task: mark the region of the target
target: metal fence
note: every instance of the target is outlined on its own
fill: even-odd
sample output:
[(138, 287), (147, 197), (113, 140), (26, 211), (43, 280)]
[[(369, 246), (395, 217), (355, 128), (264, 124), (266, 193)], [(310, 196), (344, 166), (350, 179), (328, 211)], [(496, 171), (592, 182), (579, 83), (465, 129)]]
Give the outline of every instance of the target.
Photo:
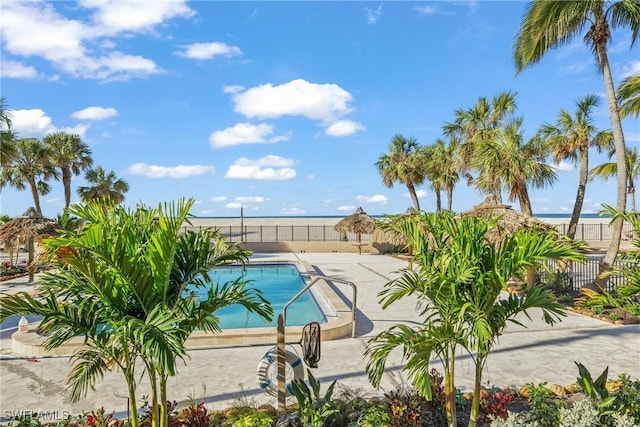
[[(264, 226), (227, 226), (215, 227), (220, 231), (221, 235), (231, 242), (264, 243), (291, 242), (329, 242), (346, 241), (355, 242), (358, 238), (357, 234), (353, 233), (341, 233), (334, 230), (333, 226), (324, 225), (288, 226), (284, 225)], [(371, 235), (362, 234), (361, 237), (362, 242), (371, 242)], [(185, 226), (184, 231), (197, 231), (200, 227), (195, 227)]]
[[(612, 227), (604, 223), (579, 223), (577, 226), (575, 238), (576, 240), (589, 241), (610, 241), (612, 234)], [(625, 222), (623, 226), (622, 239), (625, 240), (631, 240), (632, 234), (632, 227), (630, 223)], [(563, 223), (561, 224), (555, 224), (554, 227), (561, 233), (566, 235), (570, 224)]]
[[(558, 263), (554, 260), (547, 260), (546, 263), (548, 270), (540, 273), (542, 281), (548, 284), (552, 284), (556, 279), (558, 271), (563, 271), (560, 280), (567, 281), (573, 291), (579, 291), (585, 285), (591, 283), (598, 275), (601, 263), (604, 258), (603, 256), (589, 256), (586, 261), (581, 263), (570, 261), (564, 270), (559, 269)], [(623, 282), (622, 276), (615, 274), (611, 274), (606, 286), (606, 290), (610, 292)], [(614, 268), (617, 269), (621, 268), (623, 262), (618, 258), (614, 263)]]
[[(269, 243), (300, 241), (316, 242), (357, 241), (358, 236), (353, 233), (342, 233), (335, 231), (332, 225), (271, 225), (261, 226), (224, 226), (216, 227), (227, 240), (234, 242)], [(584, 223), (578, 224), (575, 239), (590, 242), (605, 242), (611, 239), (612, 230), (608, 224), (600, 223)], [(632, 239), (632, 226), (625, 222), (621, 239), (628, 241)], [(566, 234), (568, 230), (568, 224), (553, 224), (561, 234)], [(361, 238), (363, 242), (371, 242), (371, 235), (362, 234)], [(195, 231), (203, 227), (185, 226), (184, 231), (191, 230)]]

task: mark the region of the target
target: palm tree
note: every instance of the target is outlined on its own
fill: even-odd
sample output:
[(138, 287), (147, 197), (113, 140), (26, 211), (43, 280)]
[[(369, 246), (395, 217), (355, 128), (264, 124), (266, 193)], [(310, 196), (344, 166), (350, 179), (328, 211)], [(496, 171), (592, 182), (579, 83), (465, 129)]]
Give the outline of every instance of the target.
[[(175, 375), (176, 360), (186, 356), (185, 340), (196, 327), (208, 331), (220, 331), (216, 310), (231, 304), (239, 304), (265, 318), (271, 318), (272, 310), (259, 291), (247, 288), (247, 281), (239, 280), (222, 285), (215, 284), (208, 272), (213, 266), (235, 262), (246, 262), (248, 253), (235, 244), (228, 245), (217, 231), (210, 229), (180, 235), (180, 230), (194, 202), (182, 200), (176, 203), (161, 205), (156, 209), (141, 206), (135, 211), (95, 204), (71, 206), (69, 212), (85, 221), (82, 230), (63, 230), (61, 235), (44, 241), (44, 246), (50, 255), (54, 268), (40, 279), (40, 293), (34, 297), (26, 293), (3, 295), (0, 301), (0, 320), (15, 314), (38, 314), (43, 316), (41, 327), (48, 349), (59, 346), (80, 333), (87, 338), (74, 355), (69, 376), (72, 399), (77, 400), (85, 394), (111, 365), (118, 366), (126, 379), (131, 413), (137, 414), (137, 386), (136, 361), (142, 361), (151, 386), (152, 426), (165, 427), (169, 424), (166, 409), (167, 377)], [(194, 289), (208, 286), (207, 296), (201, 300)], [(132, 425), (137, 426), (139, 421), (133, 416)]]
[(85, 174), (85, 180), (91, 185), (78, 187), (77, 192), (85, 203), (100, 201), (104, 203), (117, 205), (124, 201), (126, 192), (129, 190), (129, 184), (122, 179), (118, 179), (114, 171), (107, 172), (101, 167), (88, 170)]
[(390, 144), (390, 149), (388, 154), (381, 155), (375, 164), (382, 178), (384, 184), (391, 189), (396, 181), (406, 185), (413, 202), (413, 206), (416, 211), (420, 211), (420, 206), (415, 187), (423, 183), (426, 178), (426, 172), (424, 166), (423, 153), (416, 139), (412, 138), (407, 139), (401, 135), (397, 134), (393, 138)]
[(437, 139), (434, 144), (424, 147), (424, 158), (426, 163), (425, 168), (427, 172), (427, 179), (431, 182), (431, 187), (436, 194), (436, 211), (441, 211), (441, 191), (445, 191), (447, 200), (447, 209), (452, 211), (452, 204), (453, 190), (459, 179), (459, 175), (456, 162), (457, 150), (459, 145), (457, 137), (450, 137), (446, 143), (443, 139)]
[[(627, 28), (631, 30), (631, 46), (635, 42), (640, 31), (640, 4), (636, 1), (621, 0), (615, 1), (594, 0), (590, 1), (554, 1), (536, 0), (529, 3), (514, 44), (514, 57), (517, 73), (525, 68), (540, 61), (547, 52), (568, 43), (576, 36), (582, 35), (585, 42), (595, 54), (598, 67), (602, 74), (606, 91), (615, 145), (617, 168), (617, 199), (616, 206), (619, 211), (624, 211), (626, 204), (627, 174), (625, 160), (625, 143), (614, 85), (608, 58), (608, 50), (607, 46), (610, 42), (612, 29)], [(609, 271), (619, 251), (624, 220), (620, 217), (613, 222), (612, 237), (601, 266), (601, 273)], [(605, 274), (600, 274), (599, 282), (606, 282)], [(589, 28), (583, 36), (585, 27)]]
[[(494, 140), (485, 141), (477, 147), (472, 162), (479, 170), (494, 170), (493, 176), (502, 181), (502, 185), (509, 193), (508, 198), (509, 202), (519, 201), (521, 211), (524, 215), (532, 217), (533, 215), (528, 188), (530, 184), (535, 188), (543, 188), (554, 183), (557, 177), (552, 167), (545, 163), (546, 155), (546, 147), (539, 138), (533, 138), (525, 142), (522, 127), (523, 118), (517, 118), (498, 130)], [(482, 175), (478, 177), (476, 186), (483, 187), (486, 175)], [(491, 181), (495, 180), (492, 176)]]
[(587, 95), (576, 100), (576, 110), (573, 116), (567, 111), (563, 109), (560, 111), (555, 125), (544, 125), (541, 129), (541, 135), (548, 140), (555, 162), (558, 163), (563, 160), (570, 160), (579, 164), (579, 179), (576, 198), (568, 229), (567, 236), (574, 239), (585, 195), (589, 166), (589, 149), (593, 147), (600, 151), (612, 145), (612, 133), (608, 130), (600, 131), (596, 128), (592, 114), (592, 110), (600, 104), (600, 98), (596, 95)]
[(42, 211), (40, 205), (40, 195), (45, 195), (49, 193), (51, 188), (47, 181), (51, 178), (58, 179), (58, 173), (54, 166), (50, 163), (50, 153), (47, 147), (40, 140), (33, 138), (20, 139), (15, 141), (15, 154), (8, 159), (8, 163), (4, 165), (0, 173), (0, 189), (8, 185), (18, 190), (24, 190), (28, 186), (31, 192), (34, 202), (34, 206), (37, 212), (42, 216)]
[(15, 136), (11, 129), (12, 121), (12, 116), (4, 97), (0, 97), (0, 165), (4, 167), (15, 154), (15, 148), (14, 144)]
[(618, 89), (618, 100), (620, 104), (620, 117), (633, 116), (637, 118), (640, 113), (640, 73), (637, 73), (626, 78), (620, 85)]
[(578, 261), (583, 259), (571, 241), (560, 238), (552, 233), (521, 229), (499, 241), (493, 241), (487, 237), (498, 224), (496, 219), (488, 221), (473, 217), (456, 218), (452, 213), (444, 212), (440, 214), (424, 214), (404, 218), (404, 226), (398, 227), (414, 249), (415, 265), (403, 269), (400, 276), (387, 283), (379, 295), (384, 308), (406, 297), (416, 300), (417, 310), (424, 315), (423, 324), (418, 327), (396, 325), (372, 338), (365, 353), (369, 358), (366, 368), (370, 381), (377, 386), (384, 371), (387, 358), (395, 348), (403, 347), (404, 369), (420, 393), (428, 399), (430, 392), (429, 364), (433, 357), (439, 358), (443, 365), (445, 381), (445, 402), (449, 426), (456, 426), (455, 403), (455, 366), (456, 348), (460, 346), (470, 353), (475, 365), (475, 384), (469, 426), (476, 426), (483, 371), (488, 355), (510, 321), (522, 325), (517, 318), (532, 308), (541, 308), (544, 321), (550, 324), (557, 322), (564, 313), (564, 307), (556, 301), (550, 291), (536, 286), (525, 289), (523, 295), (510, 294), (506, 299), (502, 296), (508, 281), (514, 278), (523, 279), (528, 269), (541, 265), (547, 259), (569, 259)]
[(56, 132), (46, 136), (43, 141), (49, 148), (52, 158), (52, 163), (61, 170), (64, 189), (65, 201), (65, 208), (69, 207), (71, 196), (71, 179), (72, 175), (78, 175), (92, 165), (93, 161), (90, 148), (82, 141), (80, 136), (76, 134), (71, 134), (64, 132)]
[(458, 169), (464, 171), (475, 170), (480, 178), (480, 185), (470, 173), (465, 174), (469, 183), (475, 184), (482, 193), (492, 194), (497, 200), (502, 201), (500, 182), (492, 169), (484, 169), (482, 164), (473, 161), (476, 149), (486, 141), (494, 140), (498, 131), (509, 121), (516, 108), (515, 93), (509, 92), (500, 92), (490, 100), (485, 97), (478, 98), (476, 104), (466, 110), (459, 109), (455, 113), (456, 117), (453, 123), (444, 124), (443, 131), (446, 135), (460, 138), (460, 146), (458, 160)]
[[(626, 162), (628, 182), (627, 187), (627, 191), (630, 196), (631, 201), (630, 204), (633, 212), (636, 212), (635, 189), (635, 182), (640, 176), (640, 159), (637, 148), (633, 147), (632, 149), (626, 148)], [(610, 177), (615, 176), (617, 171), (617, 162), (607, 162), (594, 167), (589, 173), (589, 179), (590, 181), (598, 177), (606, 180)], [(615, 151), (611, 150), (609, 154), (610, 160), (615, 155)]]

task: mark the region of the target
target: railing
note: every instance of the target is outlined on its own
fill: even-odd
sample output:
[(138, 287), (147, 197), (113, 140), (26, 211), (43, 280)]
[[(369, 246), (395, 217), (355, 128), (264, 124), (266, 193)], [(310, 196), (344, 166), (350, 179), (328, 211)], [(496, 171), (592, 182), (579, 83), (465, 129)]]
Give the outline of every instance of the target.
[[(352, 242), (357, 241), (358, 237), (356, 233), (341, 233), (334, 230), (333, 226), (325, 225), (288, 226), (284, 225), (277, 225), (261, 226), (227, 226), (215, 227), (220, 231), (221, 235), (231, 242), (264, 243), (289, 242), (327, 242), (348, 241)], [(183, 231), (197, 231), (203, 227), (184, 226)], [(361, 238), (363, 242), (371, 242), (371, 235), (362, 234)]]
[[(257, 226), (224, 226), (216, 227), (227, 240), (231, 242), (264, 243), (291, 242), (318, 242), (357, 241), (358, 237), (356, 233), (342, 233), (335, 231), (332, 225), (261, 225)], [(577, 226), (575, 239), (590, 242), (605, 242), (611, 239), (611, 227), (604, 223), (582, 223)], [(630, 224), (624, 223), (622, 238), (625, 242), (631, 240), (632, 229)], [(569, 225), (564, 223), (552, 225), (562, 234), (566, 234)], [(361, 234), (362, 242), (371, 242), (373, 237), (369, 234)], [(184, 226), (183, 231), (196, 231), (204, 227), (192, 226)]]
[[(608, 241), (611, 239), (612, 231), (612, 227), (605, 223), (578, 223), (576, 231), (575, 239), (585, 241)], [(627, 241), (632, 239), (632, 227), (630, 223), (625, 222), (623, 226), (622, 239)], [(562, 234), (567, 234), (569, 223), (563, 223), (561, 224), (555, 224), (554, 227)]]
[[(604, 257), (600, 256), (589, 256), (585, 262), (581, 263), (570, 261), (564, 270), (566, 279), (573, 290), (578, 291), (585, 285), (591, 283), (598, 275), (601, 263)], [(545, 263), (551, 272), (541, 272), (543, 280), (548, 283), (553, 282), (553, 276), (558, 270), (557, 262), (553, 260), (549, 260)], [(619, 275), (615, 274), (611, 274), (606, 286), (606, 290), (610, 292), (623, 282), (623, 278)], [(622, 261), (618, 258), (614, 263), (614, 268), (619, 269), (622, 265)]]

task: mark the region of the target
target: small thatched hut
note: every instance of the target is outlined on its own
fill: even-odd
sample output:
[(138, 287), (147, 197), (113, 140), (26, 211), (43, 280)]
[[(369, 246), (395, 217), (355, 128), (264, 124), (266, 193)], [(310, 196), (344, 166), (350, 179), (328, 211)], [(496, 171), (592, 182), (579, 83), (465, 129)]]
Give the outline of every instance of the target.
[(372, 234), (376, 228), (376, 222), (374, 218), (365, 213), (361, 207), (357, 207), (359, 208), (352, 214), (342, 219), (334, 226), (334, 230), (343, 233), (352, 233), (357, 234), (359, 255), (361, 253), (362, 244), (361, 241), (361, 234)]
[(55, 234), (58, 227), (57, 221), (45, 218), (37, 212), (35, 208), (31, 207), (21, 216), (15, 218), (5, 223), (0, 226), (0, 242), (7, 252), (11, 253), (13, 250), (17, 250), (26, 243), (28, 243), (29, 253), (29, 281), (33, 281), (35, 270), (34, 256), (35, 252), (34, 243), (36, 239), (46, 237)]

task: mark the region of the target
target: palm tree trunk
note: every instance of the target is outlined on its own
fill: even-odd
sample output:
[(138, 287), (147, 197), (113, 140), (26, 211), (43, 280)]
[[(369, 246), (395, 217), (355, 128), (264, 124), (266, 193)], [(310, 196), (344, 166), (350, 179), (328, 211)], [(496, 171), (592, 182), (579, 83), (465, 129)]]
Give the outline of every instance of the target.
[(529, 217), (533, 217), (532, 209), (527, 187), (524, 185), (519, 195), (520, 209), (524, 215)]
[(442, 208), (441, 193), (440, 189), (437, 189), (436, 192), (436, 212), (441, 212)]
[(567, 235), (570, 239), (574, 239), (577, 229), (577, 227), (583, 204), (588, 176), (588, 148), (584, 147), (580, 152), (579, 180), (576, 198), (569, 225)]
[[(627, 168), (625, 155), (626, 151), (625, 143), (617, 101), (606, 49), (606, 42), (596, 44), (596, 49), (602, 70), (604, 79), (608, 102), (614, 140), (617, 166), (617, 191), (616, 208), (620, 213), (626, 210), (627, 179)], [(608, 278), (607, 274), (611, 269), (614, 262), (618, 254), (620, 246), (624, 221), (623, 216), (617, 216), (612, 223), (612, 228), (611, 239), (604, 258), (600, 266), (600, 270), (595, 283), (602, 288), (606, 285)]]
[(410, 182), (406, 184), (410, 195), (413, 202), (414, 208), (416, 211), (420, 211), (420, 207), (418, 198), (416, 192), (414, 184)]
[(474, 389), (472, 401), (470, 411), (470, 416), (468, 424), (468, 427), (476, 427), (479, 409), (482, 379), (482, 376), (484, 361), (485, 360), (483, 356), (478, 355), (475, 362), (475, 372)]
[(455, 346), (448, 350), (448, 355), (443, 362), (444, 362), (445, 391), (445, 408), (447, 416), (448, 427), (457, 427), (457, 421), (454, 377), (455, 379)]
[(39, 214), (42, 215), (41, 207), (40, 206), (39, 193), (36, 185), (35, 180), (31, 179), (29, 183), (30, 187), (30, 188), (34, 202), (34, 207)]
[(169, 427), (169, 416), (168, 412), (169, 408), (168, 409), (169, 402), (167, 396), (167, 375), (163, 374), (160, 377), (160, 390), (161, 408), (161, 412), (160, 427)]
[(62, 178), (64, 189), (65, 204), (65, 208), (68, 208), (70, 204), (71, 192), (71, 172), (69, 168), (65, 167), (66, 168), (62, 168)]
[(447, 209), (450, 211), (452, 211), (452, 203), (453, 189), (452, 187), (448, 187), (446, 190), (447, 202)]

